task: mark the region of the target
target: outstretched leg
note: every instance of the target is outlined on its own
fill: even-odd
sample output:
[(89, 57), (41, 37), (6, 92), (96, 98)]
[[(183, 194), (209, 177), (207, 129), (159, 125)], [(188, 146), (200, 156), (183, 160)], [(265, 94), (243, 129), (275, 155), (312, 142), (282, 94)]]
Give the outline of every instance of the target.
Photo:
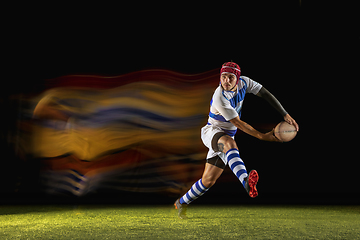
[(185, 194), (179, 199), (174, 204), (176, 209), (178, 209), (178, 214), (179, 218), (183, 219), (186, 218), (186, 212), (188, 203), (189, 204), (196, 199), (204, 194), (210, 187), (214, 185), (217, 179), (219, 178), (223, 171), (223, 169), (208, 163), (206, 163), (204, 172), (203, 173), (202, 178), (197, 181), (197, 182), (193, 184), (189, 191)]
[(204, 172), (203, 173), (202, 178), (195, 183), (191, 188), (184, 196), (180, 198), (180, 203), (182, 204), (184, 203), (189, 204), (196, 199), (204, 194), (209, 188), (213, 186), (218, 178), (219, 178), (223, 171), (223, 169), (219, 168), (208, 163), (206, 163)]

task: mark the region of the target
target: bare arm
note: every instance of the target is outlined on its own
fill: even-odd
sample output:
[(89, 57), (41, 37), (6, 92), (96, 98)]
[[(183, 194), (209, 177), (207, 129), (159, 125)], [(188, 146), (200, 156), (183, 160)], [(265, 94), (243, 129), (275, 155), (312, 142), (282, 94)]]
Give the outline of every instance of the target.
[(280, 142), (274, 135), (273, 132), (274, 130), (271, 131), (265, 134), (260, 132), (255, 129), (250, 125), (243, 121), (237, 116), (236, 118), (230, 120), (231, 123), (239, 129), (244, 132), (248, 134), (261, 140), (267, 141), (271, 141)]

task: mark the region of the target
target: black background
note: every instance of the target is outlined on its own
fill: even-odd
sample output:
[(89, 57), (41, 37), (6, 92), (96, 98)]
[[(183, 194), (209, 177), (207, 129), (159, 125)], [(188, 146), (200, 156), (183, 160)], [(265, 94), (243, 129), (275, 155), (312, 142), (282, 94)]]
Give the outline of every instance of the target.
[[(3, 38), (4, 78), (1, 92), (3, 113), (2, 124), (2, 145), (3, 151), (1, 184), (5, 193), (10, 188), (15, 169), (18, 163), (4, 136), (15, 125), (16, 111), (11, 100), (17, 95), (40, 92), (46, 79), (72, 74), (91, 74), (111, 76), (146, 69), (160, 68), (185, 73), (198, 73), (218, 68), (225, 62), (232, 60), (241, 66), (243, 75), (248, 76), (261, 83), (276, 96), (300, 126), (300, 132), (292, 142), (284, 144), (262, 142), (243, 134), (236, 136), (240, 152), (249, 169), (257, 169), (263, 182), (259, 182), (262, 196), (253, 201), (263, 203), (360, 203), (357, 172), (357, 113), (358, 103), (355, 84), (359, 78), (356, 71), (359, 67), (359, 27), (354, 8), (336, 2), (323, 4), (307, 1), (253, 1), (246, 3), (240, 2), (225, 2), (196, 4), (192, 3), (172, 2), (167, 5), (150, 2), (124, 2), (120, 5), (46, 5), (13, 6), (8, 9)], [(248, 95), (243, 110), (242, 119), (254, 126), (259, 123), (277, 123), (282, 119), (264, 100)], [(220, 184), (214, 186), (208, 197), (198, 199), (199, 203), (223, 202), (228, 203), (249, 202), (244, 194), (233, 186), (224, 186)], [(131, 200), (113, 200), (133, 203), (139, 197), (135, 194)]]

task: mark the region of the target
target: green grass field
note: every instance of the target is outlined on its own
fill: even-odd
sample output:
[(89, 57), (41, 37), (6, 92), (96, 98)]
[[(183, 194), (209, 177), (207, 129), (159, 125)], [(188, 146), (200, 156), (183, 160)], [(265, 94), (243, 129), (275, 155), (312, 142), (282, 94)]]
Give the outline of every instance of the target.
[(260, 206), (256, 205), (234, 206), (204, 206), (193, 204), (188, 211), (188, 220), (177, 219), (177, 211), (170, 206), (108, 206), (88, 205), (72, 206), (68, 205), (62, 206), (47, 205), (43, 206), (36, 205), (30, 206), (0, 206), (0, 239), (173, 239), (299, 239), (360, 239), (360, 206)]

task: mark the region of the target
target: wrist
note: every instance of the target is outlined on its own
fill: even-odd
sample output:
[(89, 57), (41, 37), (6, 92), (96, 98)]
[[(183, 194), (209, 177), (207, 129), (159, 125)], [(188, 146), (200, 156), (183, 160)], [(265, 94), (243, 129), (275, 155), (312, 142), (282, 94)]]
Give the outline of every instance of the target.
[(287, 113), (284, 109), (282, 112), (280, 112), (283, 117), (285, 118), (286, 115), (288, 115), (288, 111)]

